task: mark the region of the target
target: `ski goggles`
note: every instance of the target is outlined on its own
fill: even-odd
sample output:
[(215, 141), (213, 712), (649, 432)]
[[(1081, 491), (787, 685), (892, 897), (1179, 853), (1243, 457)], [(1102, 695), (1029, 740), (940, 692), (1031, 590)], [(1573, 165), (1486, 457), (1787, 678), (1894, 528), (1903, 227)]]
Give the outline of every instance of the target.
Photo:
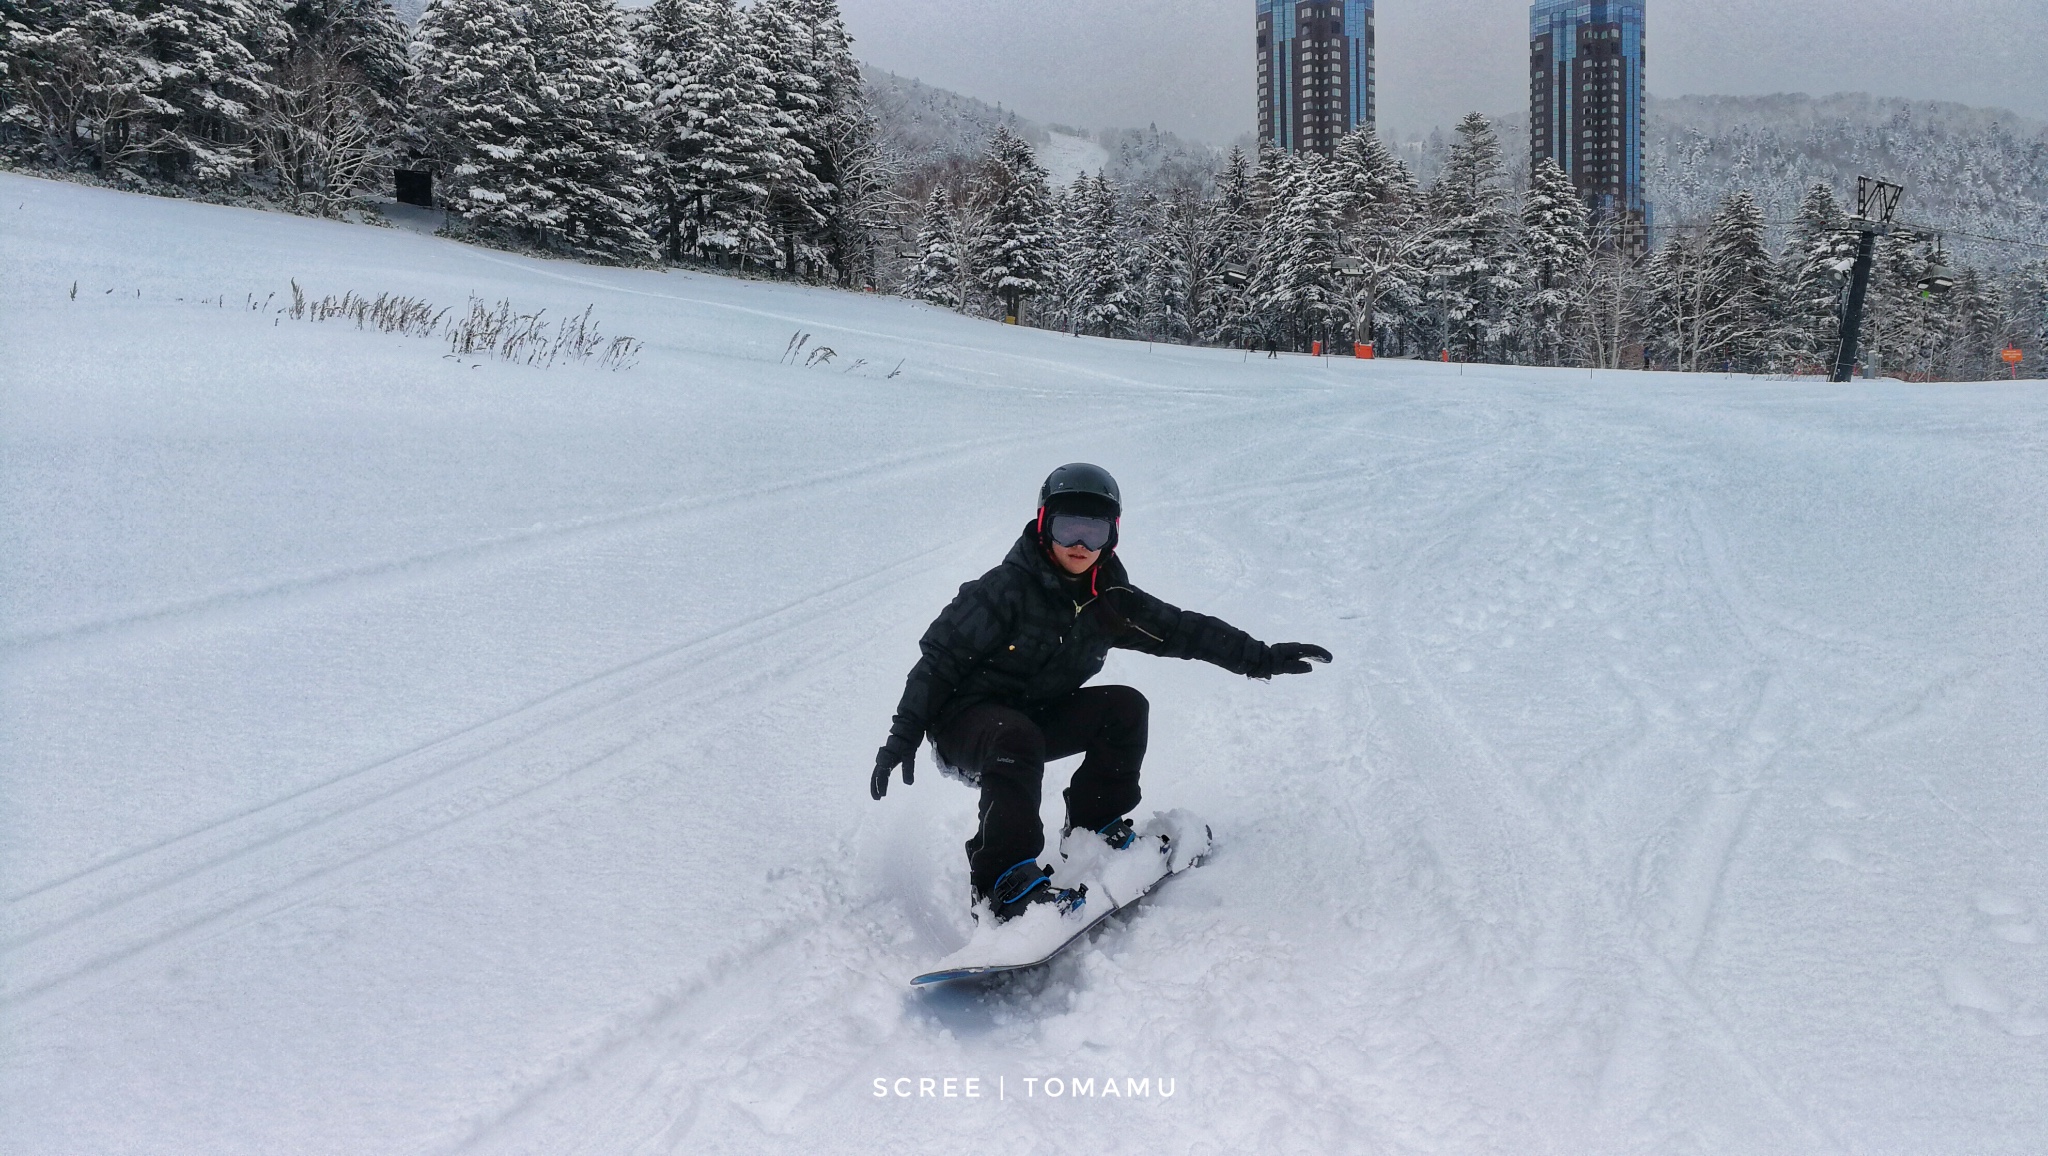
[(1049, 521), (1048, 536), (1055, 545), (1067, 547), (1080, 546), (1092, 551), (1099, 551), (1105, 548), (1113, 535), (1115, 524), (1113, 519), (1086, 515), (1061, 513), (1053, 515)]

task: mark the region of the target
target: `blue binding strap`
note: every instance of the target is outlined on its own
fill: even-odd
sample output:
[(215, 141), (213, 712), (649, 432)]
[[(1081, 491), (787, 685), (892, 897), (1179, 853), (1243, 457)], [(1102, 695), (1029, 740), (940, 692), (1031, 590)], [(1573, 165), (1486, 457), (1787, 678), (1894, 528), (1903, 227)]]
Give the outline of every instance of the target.
[(1018, 869), (1027, 865), (1038, 868), (1036, 857), (1020, 861), (1001, 873), (992, 886), (990, 894), (994, 903), (1007, 906), (1020, 900), (1041, 885), (1047, 882), (1050, 877), (1041, 870), (1037, 878), (1028, 886), (1014, 896), (1003, 897), (1003, 883)]
[[(1097, 834), (1105, 836), (1106, 843), (1109, 829), (1121, 822), (1125, 822), (1124, 816), (1107, 822), (1095, 830)], [(1128, 847), (1135, 837), (1135, 828), (1130, 835), (1126, 837), (1122, 843), (1113, 845), (1112, 849), (1119, 850)]]

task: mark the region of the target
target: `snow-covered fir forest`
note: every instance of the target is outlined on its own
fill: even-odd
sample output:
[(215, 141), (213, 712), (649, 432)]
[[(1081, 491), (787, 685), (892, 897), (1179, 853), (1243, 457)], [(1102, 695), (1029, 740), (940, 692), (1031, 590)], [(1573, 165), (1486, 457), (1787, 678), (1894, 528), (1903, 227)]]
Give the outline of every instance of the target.
[(1823, 179), (1839, 189), (1853, 189), (1858, 173), (1887, 177), (1907, 188), (1899, 218), (1953, 230), (1944, 238), (1951, 252), (1984, 268), (2005, 268), (2038, 258), (2044, 250), (1983, 242), (1979, 234), (2048, 243), (2048, 126), (1999, 110), (1853, 94), (1818, 97), (1783, 95), (1757, 97), (1690, 96), (1649, 101), (1645, 185), (1661, 220), (1698, 221), (1730, 188), (1751, 188), (1769, 220), (1793, 220), (1804, 188)]
[[(2000, 348), (2022, 348), (2024, 374), (2048, 376), (2048, 251), (1992, 239), (2048, 242), (2048, 140), (1959, 110), (1930, 122), (1906, 106), (1848, 109), (1795, 97), (1795, 114), (1760, 122), (1711, 97), (1660, 103), (1669, 126), (1654, 138), (1648, 176), (1658, 203), (1652, 250), (1639, 254), (1587, 214), (1562, 171), (1520, 163), (1521, 132), (1474, 114), (1427, 149), (1404, 150), (1359, 130), (1328, 159), (1240, 147), (1221, 154), (1153, 132), (1102, 133), (1108, 164), (1056, 188), (1033, 145), (1046, 130), (966, 100), (935, 116), (934, 89), (864, 79), (834, 0), (663, 0), (629, 13), (609, 0), (431, 0), (410, 23), (378, 0), (0, 0), (0, 141), (9, 163), (185, 195), (264, 200), (298, 212), (342, 216), (390, 189), (393, 169), (432, 170), (451, 234), (612, 264), (670, 262), (903, 293), (948, 308), (1086, 335), (1299, 351), (1371, 341), (1379, 355), (1527, 364), (1814, 374), (1830, 357), (1854, 243), (1837, 189), (1875, 157), (1908, 158), (1898, 176), (1924, 193), (1902, 217), (1932, 227), (1881, 242), (1862, 344), (1872, 369), (1926, 380), (2003, 376)], [(1938, 263), (1956, 268), (1954, 292), (1930, 295), (1921, 286)]]
[[(2021, 138), (1997, 126), (1926, 125), (1915, 135), (1902, 108), (1891, 136), (1835, 118), (1799, 134), (1752, 125), (1710, 137), (1670, 103), (1650, 176), (1673, 189), (1649, 254), (1633, 254), (1584, 210), (1561, 171), (1515, 164), (1521, 130), (1504, 134), (1475, 113), (1447, 139), (1400, 148), (1363, 129), (1343, 142), (1332, 159), (1235, 148), (1200, 181), (1173, 167), (1183, 152), (1159, 134), (1102, 133), (1102, 144), (1123, 146), (1113, 168), (1044, 195), (1051, 272), (1035, 295), (1036, 323), (1087, 334), (1297, 350), (1371, 340), (1380, 354), (1510, 363), (1810, 374), (1822, 371), (1837, 345), (1837, 319), (1856, 245), (1835, 187), (1852, 187), (1854, 166), (1900, 172), (1925, 194), (1902, 219), (1936, 226), (1880, 242), (1861, 345), (1873, 368), (1914, 378), (1980, 378), (2008, 373), (1997, 351), (2017, 345), (2036, 375), (2048, 329), (2048, 139)], [(975, 265), (977, 210), (994, 187), (1015, 183), (993, 145), (977, 173), (997, 173), (991, 186), (968, 180), (928, 191), (908, 291), (939, 304), (995, 315), (1005, 304)], [(1942, 297), (1921, 288), (1937, 265), (1956, 269), (1956, 290)]]

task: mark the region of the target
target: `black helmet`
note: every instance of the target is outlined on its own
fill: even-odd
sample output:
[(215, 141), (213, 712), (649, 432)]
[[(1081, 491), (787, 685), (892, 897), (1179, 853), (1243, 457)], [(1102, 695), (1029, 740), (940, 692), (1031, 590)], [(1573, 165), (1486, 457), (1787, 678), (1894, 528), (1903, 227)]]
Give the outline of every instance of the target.
[(1097, 505), (1086, 498), (1109, 503), (1111, 518), (1121, 515), (1120, 491), (1115, 479), (1105, 470), (1098, 466), (1085, 463), (1071, 463), (1055, 469), (1043, 483), (1039, 497), (1039, 505), (1042, 510), (1056, 497), (1068, 494), (1083, 501), (1076, 504)]

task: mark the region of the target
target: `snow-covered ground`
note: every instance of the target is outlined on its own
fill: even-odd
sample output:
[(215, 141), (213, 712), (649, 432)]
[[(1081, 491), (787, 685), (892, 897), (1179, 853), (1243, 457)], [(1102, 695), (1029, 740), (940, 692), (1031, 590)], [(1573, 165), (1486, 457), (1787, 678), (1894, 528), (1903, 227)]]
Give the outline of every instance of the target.
[[(904, 302), (789, 286), (528, 260), (422, 236), (0, 177), (0, 1151), (59, 1153), (2038, 1153), (2048, 1149), (2048, 406), (2029, 386), (1855, 386), (1261, 358), (1011, 329)], [(1262, 685), (1198, 665), (1119, 655), (1108, 672), (1153, 700), (1145, 806), (1194, 810), (1215, 826), (1216, 854), (1046, 971), (985, 993), (911, 990), (905, 980), (965, 941), (964, 858), (975, 799), (932, 771), (872, 803), (866, 777), (921, 630), (957, 585), (1000, 559), (1049, 467), (1076, 458), (1110, 466), (1128, 494), (1124, 554), (1140, 585), (1269, 638), (1329, 645), (1334, 666)], [(449, 359), (442, 344), (248, 310), (295, 279), (314, 295), (352, 290), (580, 311), (648, 345), (628, 372)], [(795, 334), (836, 351), (824, 366), (782, 363)]]

